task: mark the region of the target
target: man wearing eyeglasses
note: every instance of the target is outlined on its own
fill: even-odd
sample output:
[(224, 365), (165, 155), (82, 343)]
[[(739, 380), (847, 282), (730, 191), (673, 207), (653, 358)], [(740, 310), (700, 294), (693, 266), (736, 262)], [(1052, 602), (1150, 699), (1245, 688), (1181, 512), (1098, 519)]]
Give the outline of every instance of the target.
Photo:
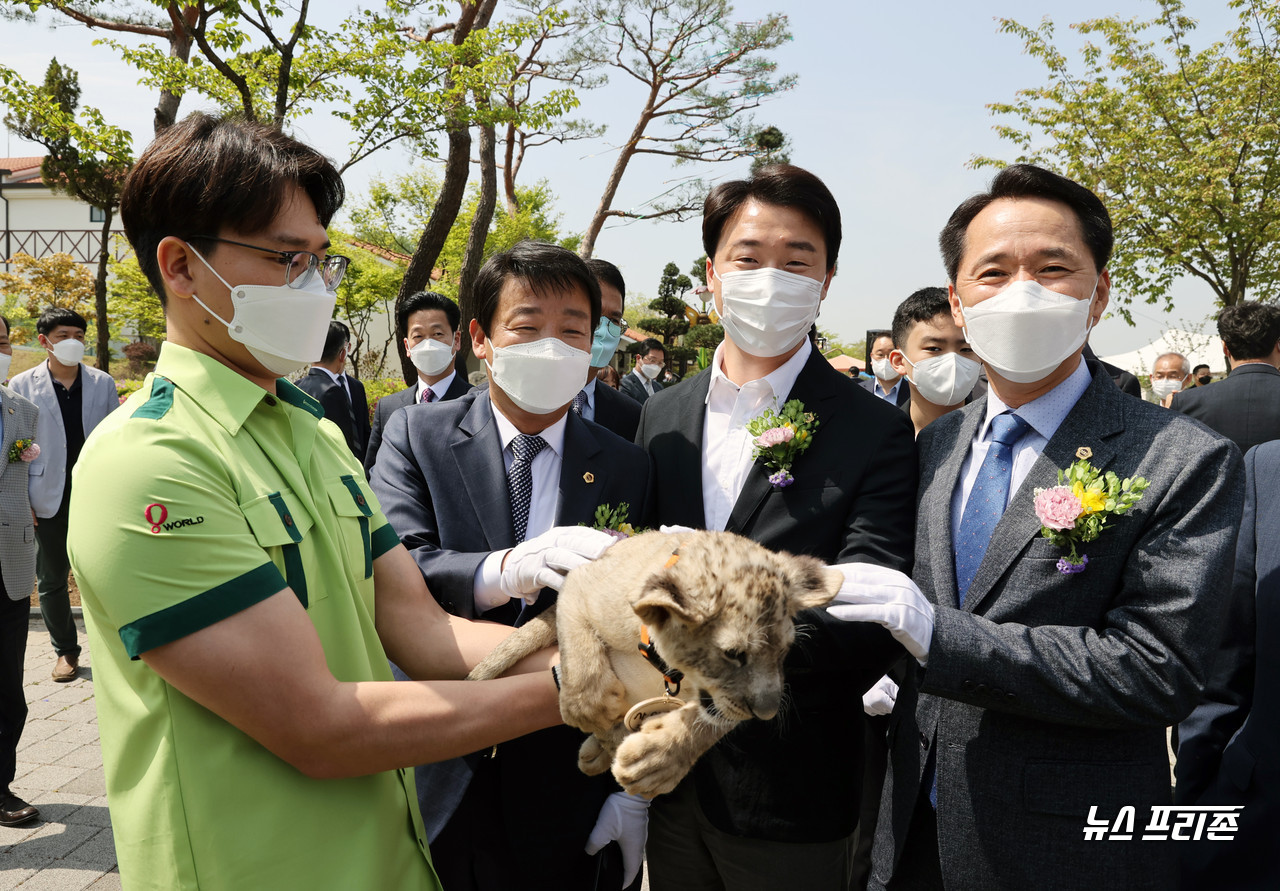
[(586, 384), (574, 400), (572, 409), (585, 419), (594, 421), (630, 442), (634, 440), (640, 417), (640, 404), (609, 386), (597, 386), (597, 375), (612, 359), (627, 325), (624, 315), (625, 282), (619, 269), (609, 261), (594, 258), (585, 261), (600, 286), (602, 302), (602, 316), (593, 336), (591, 363)]
[[(459, 756), (560, 722), (547, 653), (526, 660), (527, 674), (474, 684), (459, 680), (509, 629), (449, 617), (438, 605), (383, 514), (336, 426), (321, 423), (321, 406), (281, 376), (319, 358), (346, 260), (329, 254), (325, 227), (341, 203), (344, 185), (328, 159), (268, 126), (195, 114), (161, 134), (136, 163), (122, 193), (121, 216), (141, 267), (165, 306), (167, 334), (154, 374), (88, 441), (75, 474), (69, 544), (92, 644), (102, 752), (122, 885), (125, 889), (370, 888), (438, 890), (408, 766)], [(415, 679), (441, 679), (393, 684), (388, 657)]]

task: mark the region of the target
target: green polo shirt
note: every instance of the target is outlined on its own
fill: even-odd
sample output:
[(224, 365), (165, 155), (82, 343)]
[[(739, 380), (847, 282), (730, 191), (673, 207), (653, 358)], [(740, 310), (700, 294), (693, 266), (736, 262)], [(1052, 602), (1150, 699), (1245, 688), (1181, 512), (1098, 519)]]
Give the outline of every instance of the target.
[(309, 778), (231, 725), (182, 694), (137, 658), (142, 653), (212, 625), (285, 589), (294, 590), (321, 640), (330, 671), (341, 681), (392, 681), (387, 659), (374, 628), (373, 560), (398, 543), (336, 425), (322, 421), (320, 404), (283, 379), (272, 395), (207, 356), (167, 342), (143, 387), (93, 431), (75, 468), (68, 543), (93, 650), (95, 691), (109, 802), (122, 883), (126, 889), (437, 889), (409, 769), (333, 781)]

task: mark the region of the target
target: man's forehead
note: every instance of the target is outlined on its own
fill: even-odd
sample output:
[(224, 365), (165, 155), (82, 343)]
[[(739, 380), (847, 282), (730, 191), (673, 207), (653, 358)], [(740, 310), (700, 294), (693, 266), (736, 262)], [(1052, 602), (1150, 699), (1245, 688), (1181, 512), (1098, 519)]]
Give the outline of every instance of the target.
[(813, 253), (825, 259), (826, 249), (824, 232), (819, 222), (806, 212), (798, 208), (766, 203), (749, 197), (726, 221), (717, 246), (717, 253), (733, 248), (783, 246), (788, 249)]
[(499, 295), (498, 310), (506, 314), (541, 314), (545, 312), (555, 312), (590, 317), (590, 299), (584, 288), (576, 284), (561, 284), (553, 282), (532, 283), (524, 279), (511, 277), (506, 280)]
[(965, 338), (962, 329), (956, 325), (949, 311), (934, 316), (929, 319), (917, 322), (910, 332), (911, 339), (918, 340), (924, 346), (930, 341), (946, 340), (951, 341)]
[(409, 327), (412, 328), (417, 326), (428, 327), (437, 325), (449, 330), (448, 318), (442, 309), (421, 309), (411, 314), (409, 318)]
[(979, 265), (1010, 258), (1015, 254), (1022, 257), (1031, 255), (1044, 259), (1079, 259), (1091, 256), (1085, 241), (1080, 220), (1069, 206), (1056, 200), (1039, 198), (1001, 198), (991, 202), (971, 220), (965, 232), (963, 263)]

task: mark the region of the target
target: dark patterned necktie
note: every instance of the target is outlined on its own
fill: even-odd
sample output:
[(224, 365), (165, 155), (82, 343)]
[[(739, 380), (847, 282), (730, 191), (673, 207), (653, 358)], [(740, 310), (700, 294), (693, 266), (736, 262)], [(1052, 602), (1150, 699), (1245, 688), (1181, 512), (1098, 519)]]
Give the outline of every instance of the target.
[(429, 387), (423, 389), (420, 399), (420, 404), (425, 404), (434, 402), (436, 398), (434, 391)]
[(547, 445), (546, 441), (535, 435), (518, 434), (510, 443), (513, 460), (508, 472), (508, 487), (512, 512), (513, 528), (516, 543), (524, 542), (531, 507), (532, 485), (532, 477), (531, 466), (534, 459)]
[(587, 398), (585, 390), (580, 390), (574, 397), (572, 404), (572, 410), (580, 416), (583, 416), (587, 405)]

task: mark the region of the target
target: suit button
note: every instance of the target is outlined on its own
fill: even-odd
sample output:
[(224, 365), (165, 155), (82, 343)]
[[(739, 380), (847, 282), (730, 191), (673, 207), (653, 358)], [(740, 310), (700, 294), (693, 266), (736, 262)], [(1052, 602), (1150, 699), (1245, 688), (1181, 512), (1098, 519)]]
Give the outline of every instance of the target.
[(274, 407), (277, 403), (276, 399), (272, 396), (268, 395), (264, 399), (267, 405)]
[(972, 691), (975, 686), (974, 682), (970, 680), (964, 680), (961, 684), (961, 689), (965, 691)]
[(1015, 694), (1011, 692), (1005, 694), (1006, 701), (1012, 702), (1017, 700), (1017, 698)]
[(920, 743), (923, 749), (928, 749), (929, 745), (929, 740), (927, 736), (923, 731), (919, 735)]
[(976, 688), (976, 692), (980, 694), (985, 694), (989, 688), (984, 684), (978, 684)]

